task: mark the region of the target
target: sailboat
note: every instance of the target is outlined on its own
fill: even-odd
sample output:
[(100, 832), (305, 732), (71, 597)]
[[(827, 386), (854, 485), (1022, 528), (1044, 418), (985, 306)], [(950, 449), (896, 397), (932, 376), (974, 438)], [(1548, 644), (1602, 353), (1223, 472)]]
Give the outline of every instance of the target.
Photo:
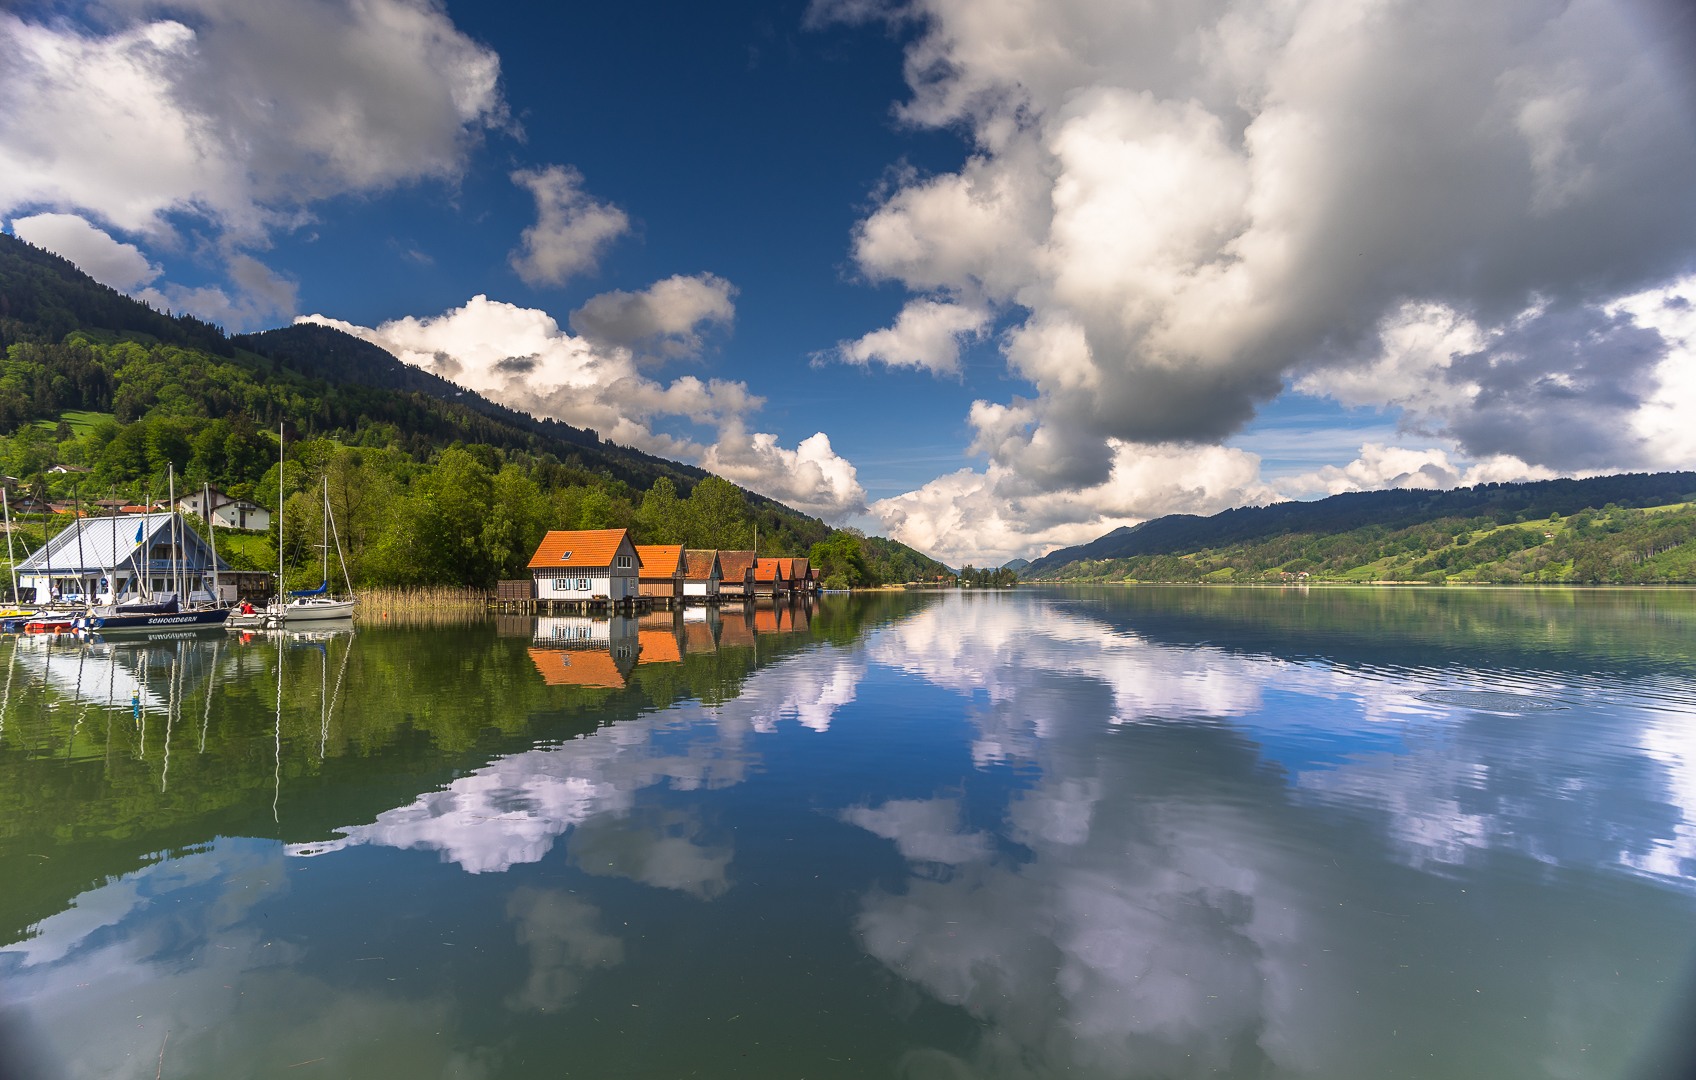
[(348, 589), (348, 597), (339, 601), (329, 595), (327, 568), (331, 537), (334, 524), (328, 494), (328, 477), (323, 480), (323, 512), (324, 534), (321, 550), (325, 569), (325, 578), (316, 589), (294, 591), (289, 594), (292, 598), (281, 608), (284, 624), (351, 618), (356, 601), (352, 594), (351, 583), (340, 548), (338, 534), (334, 546)]

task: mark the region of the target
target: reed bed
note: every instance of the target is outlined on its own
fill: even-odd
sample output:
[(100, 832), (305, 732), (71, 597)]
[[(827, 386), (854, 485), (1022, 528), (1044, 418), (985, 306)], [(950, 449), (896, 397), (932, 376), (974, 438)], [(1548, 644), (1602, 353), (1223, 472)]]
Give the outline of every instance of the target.
[(408, 625), (432, 625), (464, 622), (485, 617), (491, 594), (483, 589), (452, 587), (421, 587), (417, 588), (370, 588), (357, 591), (358, 604), (355, 608), (355, 618), (361, 621)]

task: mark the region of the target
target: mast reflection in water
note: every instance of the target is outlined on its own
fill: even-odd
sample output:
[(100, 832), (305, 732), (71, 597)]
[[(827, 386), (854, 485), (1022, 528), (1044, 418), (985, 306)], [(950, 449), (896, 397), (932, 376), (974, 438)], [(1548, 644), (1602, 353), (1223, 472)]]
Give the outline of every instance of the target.
[(837, 597), (603, 619), (498, 617), (457, 626), (362, 626), (358, 634), (191, 637), (126, 645), (8, 641), (0, 726), (0, 989), (5, 1054), (39, 1076), (261, 1075), (319, 1068), (357, 1076), (753, 1075), (939, 1077), (1651, 1076), (1679, 1048), (1696, 926), (1696, 595), (1671, 591), (1101, 589)]

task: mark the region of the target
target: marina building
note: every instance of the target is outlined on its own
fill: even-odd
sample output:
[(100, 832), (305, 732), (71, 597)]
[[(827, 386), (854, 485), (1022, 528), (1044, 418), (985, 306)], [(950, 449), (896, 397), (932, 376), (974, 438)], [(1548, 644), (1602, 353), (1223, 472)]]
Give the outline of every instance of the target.
[(53, 597), (94, 599), (109, 593), (118, 599), (145, 594), (180, 593), (186, 597), (211, 593), (215, 568), (219, 571), (222, 599), (236, 599), (235, 581), (222, 578), (231, 568), (221, 559), (215, 559), (209, 543), (173, 513), (150, 513), (137, 515), (78, 519), (18, 564), (16, 570), (20, 597), (32, 595), (41, 603)]

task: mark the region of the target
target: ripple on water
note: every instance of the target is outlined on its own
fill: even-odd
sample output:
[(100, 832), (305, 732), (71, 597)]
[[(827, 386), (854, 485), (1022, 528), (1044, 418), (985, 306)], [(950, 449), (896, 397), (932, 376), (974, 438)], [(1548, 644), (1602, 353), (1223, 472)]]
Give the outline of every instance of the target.
[(1423, 701), (1460, 707), (1503, 712), (1534, 712), (1564, 710), (1570, 707), (1557, 701), (1524, 695), (1490, 691), (1440, 690), (1421, 693), (1417, 696)]

